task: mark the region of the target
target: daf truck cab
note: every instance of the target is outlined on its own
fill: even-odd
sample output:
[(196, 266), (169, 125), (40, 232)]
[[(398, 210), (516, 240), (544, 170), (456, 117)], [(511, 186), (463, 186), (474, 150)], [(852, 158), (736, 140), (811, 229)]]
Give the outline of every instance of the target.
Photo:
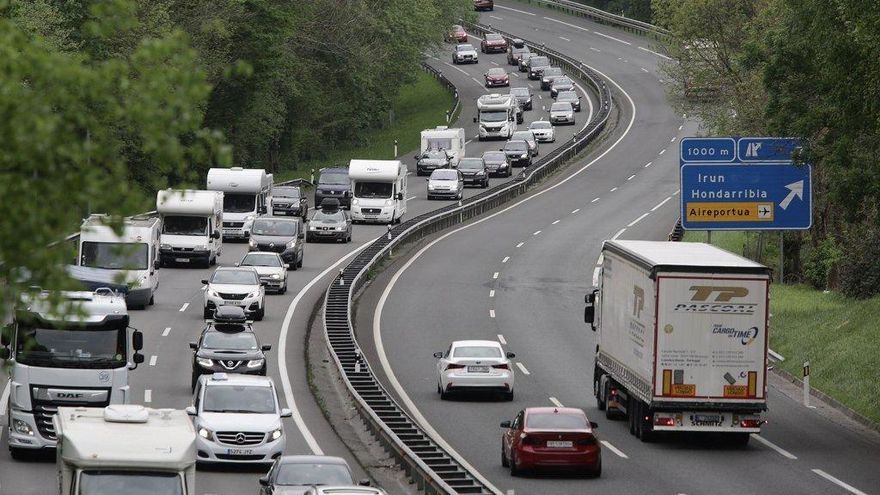
[(267, 212), (267, 206), (270, 202), (273, 177), (262, 169), (244, 169), (240, 167), (230, 168), (210, 168), (207, 177), (207, 189), (224, 192), (223, 205), (223, 217), (222, 233), (225, 238), (232, 238), (245, 239), (249, 237), (252, 223), (256, 217)]
[(406, 211), (407, 197), (407, 166), (399, 160), (356, 160), (350, 160), (349, 173), (353, 195), (351, 209), (352, 221), (361, 222), (388, 223), (399, 223)]
[(117, 234), (106, 215), (92, 215), (83, 221), (80, 232), (77, 265), (102, 272), (127, 286), (126, 301), (129, 307), (142, 309), (154, 303), (154, 296), (159, 284), (158, 269), (159, 265), (160, 223), (159, 218), (143, 217), (133, 217), (124, 219), (121, 234)]
[(479, 141), (492, 138), (509, 139), (517, 129), (517, 123), (521, 119), (519, 106), (515, 96), (508, 94), (492, 94), (479, 97), (477, 101), (478, 114), (473, 121), (479, 124)]
[(94, 495), (115, 494), (138, 495), (195, 495), (196, 435), (189, 416), (184, 411), (169, 409), (150, 409), (140, 405), (112, 405), (104, 408), (84, 407), (60, 407), (54, 419), (54, 427), (58, 437), (56, 463), (60, 495)]
[(449, 167), (456, 168), (461, 158), (465, 156), (465, 149), (466, 143), (465, 132), (463, 128), (449, 128), (445, 126), (437, 126), (436, 128), (423, 130), (421, 133), (420, 156), (427, 152), (432, 150), (443, 151), (449, 156)]
[(3, 328), (0, 356), (10, 368), (7, 434), (7, 442), (11, 455), (16, 458), (25, 451), (34, 451), (56, 448), (56, 434), (53, 417), (60, 406), (97, 407), (130, 403), (129, 372), (145, 359), (139, 352), (143, 345), (142, 333), (130, 327), (124, 297), (105, 288), (92, 292), (54, 292), (42, 291), (26, 294), (15, 309), (13, 323)]
[(162, 221), (160, 241), (160, 264), (165, 267), (173, 263), (199, 263), (205, 267), (215, 264), (222, 251), (222, 239), (220, 231), (223, 220), (224, 193), (216, 191), (194, 190), (178, 190), (168, 189), (157, 192), (156, 207)]

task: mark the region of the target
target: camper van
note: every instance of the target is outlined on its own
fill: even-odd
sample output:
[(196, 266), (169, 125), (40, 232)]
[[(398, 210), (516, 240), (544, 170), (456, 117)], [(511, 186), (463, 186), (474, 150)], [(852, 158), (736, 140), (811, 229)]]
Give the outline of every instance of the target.
[(116, 282), (127, 286), (126, 303), (131, 308), (143, 308), (154, 303), (154, 295), (159, 283), (158, 266), (159, 266), (160, 222), (158, 218), (142, 217), (134, 217), (123, 219), (122, 234), (118, 234), (110, 224), (110, 218), (105, 215), (93, 214), (82, 222), (79, 239), (77, 265), (94, 269), (112, 277)]
[(449, 167), (456, 168), (461, 158), (465, 156), (465, 149), (466, 143), (465, 132), (463, 128), (449, 128), (445, 126), (437, 126), (436, 128), (423, 130), (421, 134), (420, 156), (430, 150), (434, 150), (445, 151), (449, 158)]
[(406, 211), (407, 181), (407, 166), (399, 160), (350, 160), (349, 175), (352, 187), (352, 194), (351, 215), (354, 222), (394, 223), (399, 223)]
[(492, 94), (479, 97), (477, 103), (478, 115), (473, 120), (479, 124), (479, 140), (494, 138), (509, 139), (517, 129), (517, 123), (521, 120), (519, 106), (515, 96), (508, 94)]
[(252, 223), (256, 217), (267, 212), (267, 206), (270, 201), (273, 177), (262, 169), (244, 169), (240, 167), (230, 168), (210, 168), (207, 177), (207, 189), (224, 192), (223, 207), (223, 217), (222, 233), (225, 238), (232, 238), (245, 239), (249, 237)]
[(158, 191), (156, 206), (162, 222), (160, 245), (160, 265), (165, 266), (175, 263), (190, 263), (197, 262), (206, 267), (215, 264), (221, 254), (222, 244), (220, 229), (223, 219), (223, 209), (224, 193), (215, 191), (193, 190), (175, 190), (170, 189)]

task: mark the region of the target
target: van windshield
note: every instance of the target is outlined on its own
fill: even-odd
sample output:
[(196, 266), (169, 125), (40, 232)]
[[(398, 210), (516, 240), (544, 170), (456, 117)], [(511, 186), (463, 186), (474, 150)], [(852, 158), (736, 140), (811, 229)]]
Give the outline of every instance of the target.
[(391, 198), (393, 187), (393, 183), (361, 182), (356, 182), (355, 187), (354, 196), (361, 198)]
[(226, 193), (224, 196), (224, 202), (223, 211), (229, 213), (247, 213), (255, 211), (255, 202), (256, 196), (253, 194), (234, 194)]
[(163, 222), (162, 233), (173, 235), (194, 235), (203, 236), (208, 234), (208, 218), (204, 217), (186, 216), (163, 216)]
[(339, 173), (321, 173), (319, 180), (319, 184), (332, 185), (349, 185), (349, 178), (347, 174)]
[(480, 114), (480, 120), (484, 122), (502, 122), (507, 120), (508, 115), (506, 111), (481, 111)]
[(179, 473), (169, 472), (145, 472), (110, 470), (106, 471), (98, 470), (90, 470), (81, 472), (78, 495), (114, 495), (124, 493), (128, 495), (153, 495), (157, 494), (174, 495), (183, 495), (183, 489)]
[(147, 243), (82, 242), (81, 262), (82, 266), (105, 269), (124, 270), (146, 270), (148, 266), (149, 250)]

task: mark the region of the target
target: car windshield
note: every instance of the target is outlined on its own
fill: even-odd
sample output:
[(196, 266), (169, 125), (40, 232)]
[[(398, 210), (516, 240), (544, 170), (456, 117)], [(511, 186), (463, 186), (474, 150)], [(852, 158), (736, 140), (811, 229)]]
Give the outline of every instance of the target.
[(254, 221), (252, 228), (252, 234), (258, 235), (279, 236), (295, 236), (298, 231), (298, 221), (262, 219), (258, 219)]
[(553, 76), (561, 76), (562, 74), (562, 70), (561, 68), (549, 67), (544, 72), (544, 77)]
[(552, 124), (550, 122), (544, 121), (535, 121), (530, 124), (529, 128), (532, 129), (550, 129), (552, 128)]
[(227, 384), (220, 385), (213, 384), (205, 388), (203, 403), (203, 412), (234, 413), (246, 413), (269, 414), (276, 412), (275, 397), (272, 389), (267, 386), (233, 385)]
[(431, 180), (449, 180), (458, 181), (458, 175), (455, 170), (443, 169), (433, 171), (430, 177)]
[(79, 489), (77, 493), (81, 495), (114, 495), (123, 493), (127, 495), (183, 495), (183, 487), (180, 474), (173, 472), (147, 471), (143, 472), (122, 470), (88, 470), (81, 473), (79, 479)]
[(587, 421), (585, 416), (577, 414), (563, 413), (532, 413), (527, 416), (526, 427), (533, 429), (558, 430), (573, 429), (588, 429)]
[(534, 139), (534, 135), (529, 131), (516, 131), (511, 137), (511, 139), (520, 140), (524, 140), (529, 141)]
[(258, 348), (256, 339), (253, 333), (245, 331), (233, 332), (210, 331), (205, 333), (202, 345), (203, 348), (208, 349), (241, 350), (241, 351), (254, 350)]
[(557, 102), (559, 103), (554, 103), (551, 107), (551, 112), (559, 111), (561, 112), (566, 111), (571, 112), (572, 108), (570, 104), (566, 102)]
[(251, 285), (259, 285), (257, 274), (250, 270), (219, 270), (214, 273), (211, 279), (211, 284)]
[(457, 51), (474, 51), (474, 49), (472, 45), (468, 44), (461, 44), (463, 45), (458, 45), (456, 48)]
[(506, 161), (506, 155), (502, 152), (493, 151), (491, 152), (485, 152), (483, 155), (483, 161), (490, 161), (494, 162), (501, 161)]
[(528, 144), (524, 141), (510, 141), (504, 146), (505, 151), (522, 151), (528, 149)]
[(507, 120), (508, 116), (507, 112), (503, 111), (480, 111), (480, 120), (484, 122), (502, 122)]
[(81, 265), (89, 267), (116, 270), (144, 270), (148, 269), (149, 245), (144, 243), (82, 242), (82, 248)]
[(336, 172), (330, 173), (325, 172), (320, 175), (319, 184), (324, 185), (349, 185), (349, 178), (347, 173), (340, 173)]
[(492, 76), (501, 76), (506, 75), (506, 73), (505, 69), (501, 68), (491, 68), (487, 71), (487, 75)]
[(355, 185), (354, 196), (360, 198), (391, 198), (393, 187), (393, 183), (383, 182), (356, 182)]
[(326, 222), (343, 222), (345, 219), (343, 211), (338, 210), (330, 212), (320, 210), (315, 213), (312, 218), (313, 221)]
[(515, 96), (529, 96), (530, 92), (528, 88), (519, 87), (515, 87), (510, 89), (510, 94), (514, 95)]
[(574, 101), (578, 99), (577, 94), (573, 91), (561, 91), (557, 97), (557, 101)]
[(484, 168), (484, 165), (482, 159), (466, 158), (460, 161), (458, 168), (461, 169), (480, 169)]
[(283, 463), (278, 467), (275, 482), (276, 485), (294, 486), (313, 485), (350, 485), (354, 483), (352, 476), (349, 470), (345, 465), (339, 464), (328, 464), (316, 462), (317, 463)]
[(569, 85), (569, 86), (573, 84), (572, 80), (566, 76), (562, 76), (554, 79), (554, 85), (557, 86)]
[(275, 197), (295, 198), (299, 198), (301, 195), (300, 189), (295, 187), (278, 187), (273, 189), (272, 194)]
[(500, 348), (492, 346), (462, 346), (460, 347), (455, 347), (453, 351), (452, 357), (459, 358), (501, 358), (503, 355)]
[(423, 159), (440, 160), (446, 161), (448, 158), (445, 152), (436, 150), (430, 150), (425, 152), (422, 156)]
[(165, 215), (162, 220), (163, 224), (162, 231), (163, 234), (178, 235), (195, 235), (202, 236), (208, 234), (208, 217), (184, 216), (171, 216)]
[(529, 52), (529, 49), (525, 47), (514, 47), (512, 50), (513, 55), (514, 54), (527, 53)]
[(254, 194), (241, 194), (225, 193), (223, 211), (227, 213), (246, 213), (255, 211), (256, 197)]
[(549, 59), (544, 56), (538, 56), (532, 57), (529, 61), (530, 67), (542, 67), (550, 65)]
[(244, 257), (240, 264), (242, 266), (278, 267), (282, 267), (282, 262), (279, 256), (273, 253), (250, 253)]
[(487, 34), (486, 36), (486, 40), (489, 41), (502, 41), (505, 39), (499, 34)]

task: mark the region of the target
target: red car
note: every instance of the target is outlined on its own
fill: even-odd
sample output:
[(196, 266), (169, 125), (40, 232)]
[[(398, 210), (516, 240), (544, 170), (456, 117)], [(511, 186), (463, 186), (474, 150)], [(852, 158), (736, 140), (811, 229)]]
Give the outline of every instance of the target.
[(499, 67), (489, 69), (484, 75), (486, 87), (509, 86), (509, 76), (506, 70)]
[(468, 42), (468, 36), (466, 32), (462, 26), (458, 25), (453, 25), (451, 29), (447, 34), (446, 40), (449, 42)]
[(495, 33), (486, 33), (481, 43), (481, 51), (484, 53), (503, 53), (507, 51), (508, 47), (508, 43), (502, 35)]
[(494, 11), (494, 0), (473, 0), (474, 8), (475, 11), (480, 11), (485, 10)]
[(576, 408), (552, 407), (532, 407), (520, 411), (513, 421), (503, 421), (500, 426), (506, 429), (502, 437), (502, 466), (510, 468), (511, 475), (515, 476), (526, 470), (543, 467), (548, 468), (571, 468), (585, 471), (594, 477), (601, 476), (601, 447), (592, 430), (598, 425), (588, 420), (584, 412)]

